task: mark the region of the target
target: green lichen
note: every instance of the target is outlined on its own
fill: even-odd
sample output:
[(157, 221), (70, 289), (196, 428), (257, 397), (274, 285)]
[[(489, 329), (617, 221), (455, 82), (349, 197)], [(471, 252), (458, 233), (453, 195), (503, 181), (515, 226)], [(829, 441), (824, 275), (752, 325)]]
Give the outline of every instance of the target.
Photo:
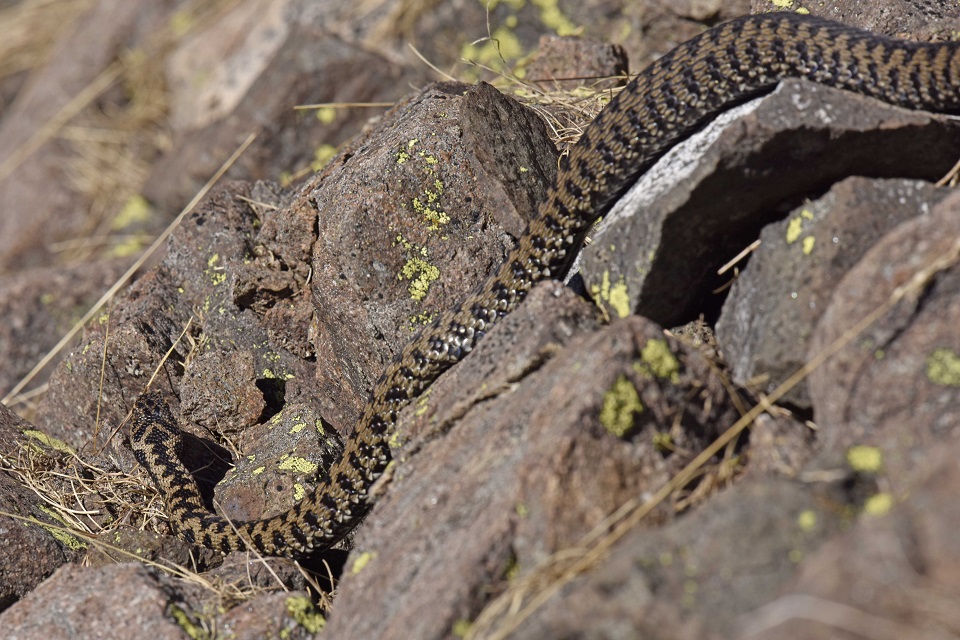
[(641, 362), (634, 364), (634, 370), (643, 375), (651, 375), (659, 379), (667, 380), (674, 384), (679, 383), (679, 377), (680, 363), (670, 349), (666, 341), (662, 339), (652, 339), (647, 341), (641, 352)]
[(605, 394), (599, 418), (602, 425), (612, 434), (618, 437), (622, 437), (633, 427), (635, 416), (643, 411), (643, 407), (636, 389), (631, 381), (625, 376), (621, 375), (614, 383), (611, 389)]
[(290, 596), (285, 602), (287, 610), (291, 617), (302, 627), (309, 633), (314, 634), (319, 633), (325, 627), (326, 621), (324, 617), (316, 608), (309, 598), (305, 596)]
[(960, 356), (948, 348), (937, 348), (926, 360), (926, 372), (929, 379), (936, 384), (944, 386), (952, 386), (956, 387), (960, 386)]

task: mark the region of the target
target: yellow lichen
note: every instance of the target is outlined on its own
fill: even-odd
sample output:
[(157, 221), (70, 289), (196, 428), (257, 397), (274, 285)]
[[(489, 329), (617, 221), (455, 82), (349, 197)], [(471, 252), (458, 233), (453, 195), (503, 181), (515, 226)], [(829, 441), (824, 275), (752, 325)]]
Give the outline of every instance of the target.
[(337, 116), (337, 110), (332, 107), (322, 107), (317, 109), (315, 114), (318, 121), (324, 124), (328, 125), (333, 123)]
[(467, 636), (472, 626), (471, 622), (464, 619), (455, 621), (451, 630), (454, 637), (463, 638)]
[(881, 492), (867, 499), (864, 505), (864, 513), (869, 516), (878, 517), (884, 515), (890, 511), (894, 504), (893, 498), (891, 494), (885, 492)]
[(76, 452), (67, 444), (60, 440), (43, 433), (37, 430), (24, 430), (23, 435), (39, 442), (45, 446), (58, 451), (72, 455)]
[(600, 285), (591, 285), (591, 294), (594, 299), (604, 303), (612, 309), (619, 318), (626, 318), (630, 313), (630, 309), (628, 289), (623, 276), (619, 276), (617, 283), (612, 285), (611, 284), (609, 271), (604, 271)]
[(813, 213), (804, 208), (799, 215), (789, 220), (787, 227), (785, 238), (787, 244), (792, 244), (799, 240), (803, 232), (804, 222), (814, 219)]
[(325, 627), (326, 621), (324, 617), (316, 608), (309, 598), (305, 596), (290, 596), (285, 603), (288, 612), (295, 621), (309, 633), (314, 634), (319, 633)]
[(661, 339), (651, 339), (646, 343), (641, 351), (641, 362), (634, 364), (634, 370), (643, 375), (651, 375), (659, 379), (667, 380), (676, 385), (679, 381), (680, 363), (669, 347), (666, 341)]
[(170, 604), (168, 607), (169, 614), (181, 628), (187, 636), (193, 640), (206, 640), (211, 637), (210, 635), (202, 626), (195, 624), (185, 610), (175, 604)]
[(674, 442), (672, 436), (667, 432), (657, 432), (653, 435), (652, 442), (655, 450), (661, 453), (668, 453), (675, 450)]
[(439, 268), (418, 257), (414, 257), (407, 260), (398, 276), (401, 280), (406, 279), (411, 281), (408, 290), (412, 299), (418, 302), (423, 300), (426, 296), (430, 286), (433, 282), (439, 278), (440, 273)]
[(558, 4), (558, 0), (531, 0), (532, 4), (540, 10), (540, 18), (543, 24), (557, 33), (557, 35), (564, 36), (572, 35), (576, 34), (578, 30), (571, 20), (564, 15)]
[(960, 357), (950, 349), (946, 348), (938, 348), (926, 360), (926, 371), (928, 379), (937, 384), (944, 386), (960, 386)]
[(643, 407), (638, 394), (632, 382), (625, 376), (621, 375), (614, 383), (611, 389), (605, 394), (599, 418), (602, 425), (612, 434), (618, 437), (622, 437), (633, 427), (635, 415), (643, 412)]
[(315, 172), (317, 172), (324, 168), (337, 154), (337, 147), (327, 144), (321, 144), (314, 151), (314, 158), (311, 164), (311, 169)]
[(278, 466), (279, 470), (291, 470), (299, 473), (312, 474), (318, 470), (318, 465), (302, 457), (292, 456), (284, 456)]
[(136, 224), (141, 224), (149, 220), (151, 213), (151, 208), (149, 202), (141, 195), (137, 194), (130, 197), (113, 219), (110, 224), (111, 229), (115, 231), (119, 231)]
[(883, 456), (882, 452), (879, 448), (865, 445), (856, 445), (847, 450), (846, 458), (848, 463), (853, 470), (863, 473), (877, 473), (882, 469), (883, 463)]
[(355, 559), (351, 568), (351, 572), (354, 576), (358, 574), (375, 558), (377, 554), (372, 552), (363, 552)]
[(291, 435), (301, 432), (305, 427), (306, 429), (307, 423), (300, 417), (298, 417), (289, 431)]
[(802, 531), (809, 532), (813, 530), (817, 523), (817, 516), (815, 512), (811, 510), (803, 510), (798, 517), (798, 525)]
[(73, 550), (81, 550), (87, 547), (86, 543), (69, 533), (67, 529), (67, 524), (62, 517), (53, 510), (42, 505), (38, 505), (38, 509), (64, 526), (60, 527), (48, 525), (39, 522), (37, 523), (55, 538), (59, 542), (66, 547)]

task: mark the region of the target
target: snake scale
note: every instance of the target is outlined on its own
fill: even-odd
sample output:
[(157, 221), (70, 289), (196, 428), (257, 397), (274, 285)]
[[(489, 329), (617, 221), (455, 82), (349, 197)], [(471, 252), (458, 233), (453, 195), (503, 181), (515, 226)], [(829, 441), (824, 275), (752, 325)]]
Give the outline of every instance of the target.
[(591, 225), (654, 161), (723, 110), (774, 89), (783, 78), (800, 78), (869, 96), (907, 108), (946, 112), (960, 111), (960, 43), (920, 43), (895, 40), (818, 18), (788, 12), (742, 17), (717, 26), (676, 47), (636, 76), (599, 114), (565, 158), (538, 214), (498, 271), (462, 303), (442, 314), (404, 348), (378, 381), (341, 458), (329, 471), (329, 479), (285, 513), (258, 521), (232, 522), (207, 510), (192, 478), (178, 458), (179, 428), (157, 392), (145, 392), (135, 403), (131, 433), (134, 452), (160, 490), (173, 526), (185, 539), (225, 552), (252, 548), (266, 555), (300, 557), (331, 546), (349, 532), (371, 509), (370, 490), (391, 459), (388, 443), (400, 410), (420, 394), (444, 371), (467, 355), (496, 321), (512, 311), (539, 280), (564, 276)]

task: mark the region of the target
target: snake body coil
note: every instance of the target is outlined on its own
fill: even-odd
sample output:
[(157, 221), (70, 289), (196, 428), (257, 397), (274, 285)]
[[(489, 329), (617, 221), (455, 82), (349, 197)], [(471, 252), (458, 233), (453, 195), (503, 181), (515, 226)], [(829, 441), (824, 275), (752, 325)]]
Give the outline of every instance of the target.
[(378, 381), (340, 461), (330, 469), (330, 478), (286, 513), (264, 520), (233, 523), (206, 510), (191, 476), (176, 457), (180, 430), (157, 394), (145, 393), (136, 402), (131, 434), (136, 454), (162, 492), (174, 528), (187, 539), (224, 552), (252, 548), (266, 555), (302, 556), (330, 546), (349, 532), (370, 509), (369, 490), (391, 460), (388, 445), (399, 411), (420, 394), (444, 371), (466, 356), (497, 320), (513, 310), (537, 281), (564, 276), (591, 224), (660, 156), (720, 112), (774, 88), (784, 77), (803, 78), (913, 109), (952, 112), (960, 111), (960, 45), (953, 43), (928, 44), (894, 40), (818, 18), (789, 13), (748, 16), (719, 25), (681, 45), (646, 68), (599, 114), (561, 165), (557, 178), (530, 226), (498, 272), (459, 306), (446, 312), (407, 345)]

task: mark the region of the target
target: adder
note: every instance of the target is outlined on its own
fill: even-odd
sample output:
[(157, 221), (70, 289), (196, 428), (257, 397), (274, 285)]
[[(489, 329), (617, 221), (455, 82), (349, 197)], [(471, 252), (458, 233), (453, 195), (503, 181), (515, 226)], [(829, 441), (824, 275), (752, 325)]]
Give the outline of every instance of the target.
[(498, 320), (517, 307), (537, 281), (566, 274), (590, 226), (662, 154), (725, 109), (771, 90), (785, 77), (800, 78), (866, 95), (903, 107), (944, 112), (960, 112), (960, 43), (907, 43), (822, 19), (787, 12), (743, 17), (714, 27), (675, 48), (642, 71), (603, 109), (562, 162), (557, 177), (537, 215), (498, 271), (460, 304), (442, 314), (403, 349), (376, 384), (341, 458), (329, 471), (329, 478), (284, 514), (258, 521), (230, 522), (206, 509), (193, 479), (177, 457), (180, 438), (178, 425), (157, 393), (145, 393), (136, 400), (131, 435), (135, 453), (161, 491), (173, 527), (184, 539), (223, 551), (254, 549), (264, 554), (300, 557), (327, 548), (347, 534), (371, 510), (370, 489), (392, 460), (388, 444), (401, 409), (421, 394), (440, 374), (467, 355)]

